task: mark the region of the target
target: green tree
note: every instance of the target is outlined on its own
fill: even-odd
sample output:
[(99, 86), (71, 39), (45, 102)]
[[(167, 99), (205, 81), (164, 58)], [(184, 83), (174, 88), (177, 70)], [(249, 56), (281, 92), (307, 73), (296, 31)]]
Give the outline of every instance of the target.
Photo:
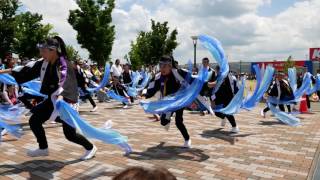
[(79, 59), (80, 57), (80, 56), (77, 50), (75, 50), (73, 46), (69, 45), (66, 46), (67, 56), (68, 60), (73, 61), (75, 61)]
[(21, 56), (31, 58), (37, 56), (39, 53), (36, 45), (40, 42), (51, 36), (56, 33), (50, 33), (50, 32), (53, 28), (53, 26), (49, 24), (44, 25), (41, 23), (42, 19), (42, 15), (36, 14), (38, 13), (33, 14), (29, 12), (25, 12), (27, 13), (22, 13), (18, 15), (16, 15), (16, 19), (15, 24), (16, 22), (15, 35), (14, 50)]
[(286, 61), (284, 65), (284, 72), (287, 73), (288, 73), (288, 69), (294, 67), (295, 67), (295, 63), (296, 62), (292, 61), (292, 56), (289, 56)]
[(173, 50), (178, 46), (176, 39), (178, 33), (176, 29), (171, 32), (169, 32), (168, 22), (161, 23), (151, 20), (151, 31), (147, 32), (141, 31), (138, 35), (135, 42), (131, 42), (131, 49), (129, 53), (131, 63), (134, 68), (136, 68), (143, 64), (144, 65), (154, 65), (158, 63), (161, 56), (165, 55), (172, 54)]
[(14, 36), (15, 24), (15, 14), (19, 6), (19, 4), (18, 0), (0, 0), (0, 58), (4, 58), (6, 52), (14, 50), (13, 49)]
[(115, 38), (115, 28), (112, 24), (112, 18), (111, 14), (115, 6), (114, 0), (76, 0), (77, 3), (80, 9), (71, 10), (68, 20), (72, 27), (78, 32), (77, 37), (78, 42), (81, 46), (89, 51), (89, 57), (100, 65), (104, 65), (106, 61), (110, 60), (110, 55), (112, 50), (113, 42)]

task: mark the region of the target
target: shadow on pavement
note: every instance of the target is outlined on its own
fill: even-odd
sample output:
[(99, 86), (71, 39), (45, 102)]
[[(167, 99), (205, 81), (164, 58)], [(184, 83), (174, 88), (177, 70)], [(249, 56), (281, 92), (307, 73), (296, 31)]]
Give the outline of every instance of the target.
[[(37, 179), (53, 179), (54, 177), (53, 173), (54, 173), (62, 169), (63, 167), (68, 165), (77, 163), (81, 161), (82, 160), (75, 160), (66, 162), (51, 160), (34, 160), (30, 161), (27, 161), (20, 164), (11, 164), (0, 165), (0, 172), (1, 176), (10, 175), (16, 175), (24, 172), (28, 172), (30, 177), (29, 178), (30, 180)], [(39, 170), (42, 174), (43, 175), (38, 174)]]
[(260, 121), (259, 125), (271, 126), (274, 125), (287, 125), (277, 120), (273, 120), (271, 121)]
[(252, 135), (256, 135), (252, 133), (242, 134), (238, 134), (232, 133), (229, 131), (224, 131), (223, 128), (217, 128), (219, 129), (211, 130), (206, 130), (201, 134), (200, 135), (205, 138), (215, 138), (223, 140), (227, 142), (228, 142), (233, 145), (238, 141), (239, 141), (238, 138), (242, 137), (246, 137)]
[(93, 180), (100, 177), (105, 176), (111, 177), (115, 176), (121, 172), (115, 172), (117, 171), (112, 172), (108, 172), (105, 167), (100, 167), (100, 168), (98, 167), (102, 165), (100, 164), (95, 164), (94, 166), (87, 169), (85, 170), (87, 171), (83, 172), (87, 174), (82, 174), (80, 173), (69, 178), (68, 179), (68, 180), (79, 179), (89, 180)]
[(210, 157), (209, 156), (205, 154), (203, 150), (192, 148), (189, 149), (178, 146), (164, 146), (165, 142), (161, 142), (159, 145), (152, 147), (148, 148), (146, 151), (142, 152), (133, 152), (127, 157), (136, 160), (174, 160), (181, 159), (201, 162), (206, 160)]

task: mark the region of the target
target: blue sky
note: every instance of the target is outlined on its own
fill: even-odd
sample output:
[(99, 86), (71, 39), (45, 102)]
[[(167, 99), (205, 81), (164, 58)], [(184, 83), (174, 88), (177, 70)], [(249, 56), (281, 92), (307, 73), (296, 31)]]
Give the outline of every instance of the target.
[(297, 0), (271, 0), (271, 3), (269, 4), (265, 4), (261, 6), (258, 8), (258, 12), (257, 14), (261, 16), (268, 16), (266, 17), (274, 16), (282, 12), (283, 12), (290, 7), (294, 5), (295, 2), (297, 2)]
[[(130, 49), (130, 42), (135, 40), (138, 31), (146, 31), (150, 29), (150, 18), (161, 22), (168, 21), (170, 28), (178, 30), (178, 41), (179, 45), (174, 52), (175, 58), (184, 63), (193, 58), (193, 46), (190, 36), (194, 35), (205, 34), (215, 37), (220, 40), (228, 56), (230, 61), (257, 61), (277, 59), (286, 59), (290, 54), (295, 59), (301, 59), (305, 58), (309, 48), (320, 45), (320, 39), (318, 35), (320, 31), (320, 22), (318, 18), (319, 14), (320, 4), (320, 0), (196, 0), (116, 0), (116, 7), (113, 12), (113, 23), (116, 27), (116, 36), (111, 57), (113, 60), (117, 58), (123, 59)], [(70, 9), (74, 9), (78, 8), (74, 0), (21, 0), (23, 7), (22, 9), (40, 13), (44, 18), (43, 22), (52, 24), (54, 27), (54, 31), (59, 33), (67, 43), (76, 47), (76, 48), (85, 59), (88, 55), (88, 52), (80, 47), (76, 39), (76, 33), (68, 23), (67, 19)], [(200, 45), (197, 51), (198, 60), (205, 56), (211, 57), (211, 55), (204, 49)]]

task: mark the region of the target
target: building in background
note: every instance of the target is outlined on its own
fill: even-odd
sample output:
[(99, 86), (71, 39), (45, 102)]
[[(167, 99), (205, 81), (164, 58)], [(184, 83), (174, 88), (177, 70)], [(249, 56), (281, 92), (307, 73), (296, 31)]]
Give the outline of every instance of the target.
[[(274, 60), (270, 59), (270, 60), (261, 61), (257, 62), (253, 62), (235, 61), (230, 61), (229, 64), (230, 71), (231, 71), (235, 72), (239, 74), (241, 73), (254, 74), (254, 70), (253, 67), (256, 63), (257, 64), (261, 67), (264, 63), (264, 66), (270, 65), (274, 67), (277, 71), (283, 71), (285, 66), (286, 60)], [(320, 69), (320, 48), (310, 48), (309, 51), (309, 59), (307, 60), (291, 60), (295, 62), (295, 67), (296, 67), (298, 72), (304, 71), (302, 69), (306, 67), (308, 71), (314, 74), (316, 74), (317, 70)], [(209, 64), (213, 68), (218, 64), (214, 62)], [(187, 68), (188, 66), (183, 64), (182, 68)], [(197, 67), (198, 67), (202, 66), (198, 62)]]

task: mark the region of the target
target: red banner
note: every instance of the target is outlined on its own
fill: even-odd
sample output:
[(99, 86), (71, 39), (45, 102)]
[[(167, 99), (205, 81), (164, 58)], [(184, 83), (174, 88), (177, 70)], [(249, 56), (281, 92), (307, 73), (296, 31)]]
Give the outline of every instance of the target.
[(309, 53), (309, 57), (311, 61), (320, 61), (320, 48), (310, 48)]
[[(284, 61), (278, 61), (274, 62), (258, 62), (257, 65), (258, 63), (261, 68), (262, 64), (264, 64), (264, 66), (270, 65), (276, 69), (277, 70), (284, 70), (284, 66), (286, 62)], [(294, 61), (296, 67), (304, 67), (305, 65), (305, 61), (301, 60), (302, 61)]]

